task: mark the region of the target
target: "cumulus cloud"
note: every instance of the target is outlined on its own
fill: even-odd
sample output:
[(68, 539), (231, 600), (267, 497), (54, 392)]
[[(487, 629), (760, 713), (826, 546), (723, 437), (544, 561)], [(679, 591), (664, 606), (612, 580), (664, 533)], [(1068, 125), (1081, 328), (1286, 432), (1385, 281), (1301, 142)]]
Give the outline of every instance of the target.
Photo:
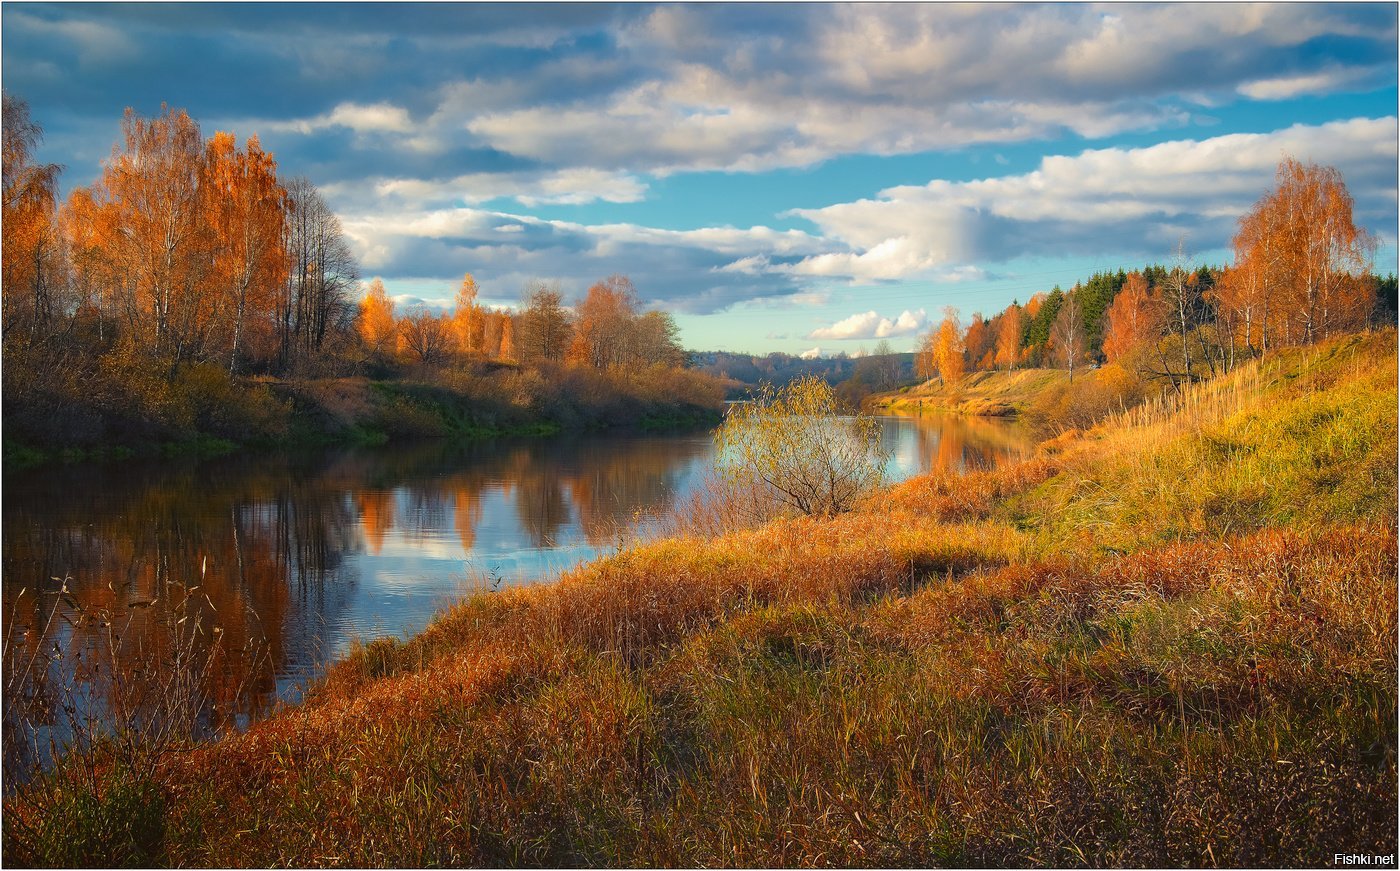
[(926, 311), (921, 309), (916, 312), (905, 310), (894, 319), (882, 317), (874, 310), (852, 315), (826, 327), (820, 327), (807, 334), (806, 339), (846, 340), (899, 337), (913, 335), (926, 326), (928, 321)]
[[(1203, 105), (1380, 87), (1395, 80), (1396, 10), (1383, 4), (1075, 4), (964, 6), (948, 4), (703, 6), (542, 7), (526, 15), (492, 6), (349, 6), (330, 16), (315, 6), (273, 4), (251, 8), (29, 5), (6, 18), (4, 68), (8, 89), (76, 111), (112, 113), (111, 106), (133, 104), (151, 111), (166, 99), (205, 120), (241, 119), (284, 152), (315, 160), (321, 184), (380, 174), (387, 161), (423, 168), (407, 178), (427, 181), (483, 172), (574, 169), (656, 175), (707, 169), (750, 171), (808, 165), (849, 153), (899, 154), (1072, 135), (1090, 138), (1171, 127), (1192, 120), (1184, 95)], [(324, 154), (341, 148), (365, 152), (358, 162)], [(54, 70), (85, 74), (81, 80), (51, 76)], [(382, 139), (388, 151), (369, 153)]]
[[(64, 184), (89, 182), (112, 141), (121, 105), (152, 113), (165, 101), (188, 109), (206, 128), (259, 134), (286, 174), (307, 174), (339, 212), (368, 273), (443, 283), (469, 268), (498, 299), (513, 298), (528, 278), (557, 278), (573, 294), (613, 271), (630, 273), (646, 299), (701, 313), (745, 302), (755, 309), (824, 303), (834, 286), (918, 279), (941, 284), (987, 278), (984, 265), (1027, 255), (1164, 253), (1185, 230), (1198, 250), (1224, 245), (1236, 218), (1270, 184), (1273, 166), (1284, 152), (1340, 166), (1357, 198), (1358, 214), (1372, 229), (1391, 229), (1395, 212), (1395, 118), (1192, 140), (1139, 148), (1085, 148), (1072, 140), (1200, 126), (1203, 106), (1222, 115), (1241, 102), (1394, 86), (1396, 9), (1386, 4), (956, 5), (553, 5), (529, 10), (485, 4), (349, 5), (330, 15), (315, 5), (34, 4), (7, 14), (0, 60), (8, 89), (28, 98), (48, 133), (45, 158), (69, 165)], [(754, 226), (653, 227), (609, 217), (607, 224), (546, 220), (517, 212), (568, 213), (559, 207), (638, 203), (666, 191), (668, 175), (699, 170), (750, 172), (811, 165), (846, 155), (910, 154), (1041, 139), (1067, 143), (1030, 173), (902, 186), (793, 213), (812, 224), (807, 231)], [(901, 317), (876, 317), (869, 330), (902, 330)]]
[(822, 355), (821, 348), (818, 346), (802, 352), (798, 355), (801, 359), (808, 360), (819, 359)]
[(657, 174), (696, 169), (748, 170), (811, 164), (839, 154), (862, 152), (889, 154), (1054, 136), (1067, 132), (1091, 138), (1184, 124), (1191, 114), (1165, 97), (1179, 93), (1263, 99), (1383, 82), (1393, 75), (1394, 12), (1292, 5), (1243, 7), (1223, 4), (1095, 7), (1087, 5), (1017, 6), (978, 9), (937, 4), (751, 10), (718, 16), (703, 7), (658, 6), (624, 32), (620, 48), (649, 74), (563, 105), (498, 105), (473, 115), (463, 125), (482, 141), (511, 153), (557, 164), (585, 159), (597, 167), (647, 167)]
[[(372, 201), (333, 200), (369, 271), (423, 279), (456, 275), (469, 268), (496, 298), (512, 298), (530, 277), (558, 277), (573, 294), (613, 271), (629, 273), (645, 299), (699, 314), (735, 305), (778, 307), (826, 303), (834, 285), (915, 279), (941, 285), (988, 279), (987, 265), (1023, 257), (1114, 252), (1117, 257), (1164, 257), (1184, 234), (1191, 251), (1226, 248), (1238, 217), (1272, 184), (1276, 163), (1284, 153), (1341, 167), (1355, 195), (1358, 219), (1382, 234), (1393, 222), (1396, 205), (1396, 120), (1388, 117), (1294, 127), (1267, 134), (1233, 134), (1201, 140), (1179, 140), (1136, 149), (1090, 149), (1077, 155), (1047, 157), (1033, 172), (888, 188), (871, 198), (795, 212), (815, 225), (812, 230), (720, 227), (674, 230), (629, 223), (597, 224), (542, 219), (525, 214), (460, 204), (421, 209), (411, 184), (397, 193), (390, 181), (377, 196), (399, 204), (393, 209), (374, 208)], [(811, 331), (814, 340), (875, 339), (913, 335), (928, 323), (923, 310), (885, 316), (872, 309)]]
[(801, 257), (824, 248), (826, 241), (798, 230), (777, 230), (761, 226), (744, 229), (725, 227), (678, 231), (627, 224), (590, 225), (471, 207), (459, 207), (422, 211), (343, 213), (342, 224), (367, 272), (416, 279), (436, 279), (470, 270), (482, 285), (484, 294), (501, 300), (515, 297), (527, 281), (537, 278), (559, 279), (569, 294), (580, 295), (590, 283), (615, 272), (631, 275), (643, 300), (682, 311), (706, 313), (749, 300), (780, 298), (803, 293), (803, 286), (792, 276), (774, 272), (739, 274), (725, 272), (722, 266), (762, 250), (769, 257)]
[(1110, 250), (1159, 256), (1172, 248), (1183, 231), (1196, 251), (1226, 247), (1237, 220), (1272, 183), (1277, 163), (1284, 154), (1340, 167), (1354, 195), (1358, 219), (1381, 233), (1393, 224), (1396, 202), (1397, 123), (1392, 117), (1295, 126), (1268, 134), (1233, 134), (1202, 140), (1179, 140), (1137, 149), (1094, 149), (1075, 156), (1047, 156), (1034, 172), (958, 182), (936, 180), (921, 186), (901, 186), (882, 191), (874, 198), (793, 212), (813, 222), (824, 237), (849, 249), (815, 254), (784, 268), (797, 275), (847, 276), (861, 280), (906, 278), (940, 270), (954, 274), (978, 262), (1004, 261), (1020, 256), (1079, 254)]

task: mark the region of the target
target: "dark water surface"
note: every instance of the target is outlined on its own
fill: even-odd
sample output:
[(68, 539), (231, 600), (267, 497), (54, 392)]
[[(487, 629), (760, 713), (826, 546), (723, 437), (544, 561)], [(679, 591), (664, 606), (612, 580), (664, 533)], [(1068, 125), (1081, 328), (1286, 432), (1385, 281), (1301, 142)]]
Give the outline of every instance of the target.
[[(298, 453), (249, 453), (209, 460), (173, 460), (54, 468), (5, 475), (3, 491), (3, 623), (9, 653), (40, 650), (55, 660), (83, 646), (100, 646), (118, 623), (124, 648), (154, 651), (184, 616), (218, 628), (223, 650), (260, 650), (259, 658), (228, 654), (211, 679), (213, 700), (244, 694), (244, 716), (290, 697), (357, 640), (418, 633), (438, 609), (474, 589), (532, 583), (618, 547), (632, 529), (661, 517), (710, 470), (713, 454), (711, 435), (706, 432), (682, 435), (561, 437), (454, 445), (439, 443)], [(883, 418), (892, 479), (936, 468), (959, 472), (1027, 454), (1032, 441), (1018, 428), (1005, 422), (945, 417)]]

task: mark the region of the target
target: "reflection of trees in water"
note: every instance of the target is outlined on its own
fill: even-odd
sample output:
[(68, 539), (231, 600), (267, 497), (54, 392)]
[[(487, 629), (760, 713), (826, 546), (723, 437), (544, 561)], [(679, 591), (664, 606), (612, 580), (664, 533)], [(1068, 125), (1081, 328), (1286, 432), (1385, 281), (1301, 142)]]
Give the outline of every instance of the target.
[(431, 530), (454, 528), (465, 552), (472, 551), (483, 512), (483, 499), (488, 491), (499, 492), (514, 503), (517, 524), (534, 548), (556, 545), (562, 532), (576, 516), (586, 540), (595, 545), (609, 541), (639, 513), (658, 513), (667, 507), (681, 476), (710, 446), (703, 440), (667, 439), (600, 439), (557, 439), (501, 444), (448, 445), (430, 442), (384, 453), (381, 464), (365, 477), (384, 489), (354, 494), (366, 546), (373, 555), (381, 552), (386, 536), (397, 527), (411, 542)]
[(679, 482), (694, 460), (711, 449), (707, 443), (685, 440), (637, 440), (624, 451), (592, 448), (584, 450), (573, 467), (577, 471), (565, 477), (576, 506), (583, 534), (590, 544), (597, 546), (611, 541), (620, 529), (627, 528), (638, 514), (657, 515), (669, 509), (674, 500)]
[[(422, 444), (379, 451), (343, 450), (304, 456), (282, 454), (52, 470), (7, 476), (3, 512), (4, 630), (30, 631), (14, 652), (95, 646), (101, 639), (56, 593), (66, 575), (72, 595), (84, 608), (103, 608), (123, 618), (124, 643), (158, 656), (166, 643), (177, 583), (199, 588), (191, 606), (201, 626), (220, 626), (227, 659), (211, 676), (210, 697), (225, 707), (246, 683), (254, 706), (264, 705), (275, 697), (278, 675), (305, 674), (323, 659), (318, 629), (336, 624), (350, 605), (357, 579), (345, 555), (364, 551), (378, 555), (396, 530), (410, 541), (454, 530), (464, 550), (471, 552), (491, 494), (505, 497), (523, 537), (536, 547), (550, 547), (575, 518), (589, 543), (603, 544), (638, 513), (664, 511), (681, 476), (710, 448), (704, 439), (609, 438), (464, 445)], [(261, 670), (242, 652), (261, 645), (267, 657)], [(45, 621), (55, 604), (77, 625)]]
[(363, 538), (370, 553), (376, 555), (381, 553), (386, 536), (394, 526), (396, 501), (394, 492), (381, 490), (375, 491), (366, 490), (354, 494), (354, 499), (358, 510), (360, 526)]
[(1010, 459), (1028, 456), (1032, 445), (1031, 437), (1018, 425), (1004, 420), (939, 414), (918, 416), (899, 416), (885, 427), (885, 448), (895, 448), (901, 438), (913, 438), (921, 469), (956, 474), (992, 467)]
[[(346, 502), (280, 458), (152, 467), (62, 470), (9, 478), (5, 494), (3, 576), (6, 632), (48, 649), (55, 644), (71, 654), (106, 646), (113, 626), (121, 629), (115, 665), (136, 668), (138, 661), (167, 660), (168, 630), (183, 589), (190, 589), (187, 619), (202, 627), (194, 642), (200, 656), (207, 655), (217, 625), (224, 661), (210, 673), (209, 698), (226, 709), (242, 687), (253, 707), (261, 707), (275, 694), (275, 674), (289, 662), (311, 662), (316, 654), (306, 633), (288, 631), (289, 623), (303, 623), (328, 605), (320, 590), (327, 575), (337, 572), (354, 518)], [(98, 608), (114, 617), (101, 622), (83, 617)], [(56, 595), (66, 576), (73, 604)], [(50, 623), (49, 612), (57, 604), (60, 616)]]

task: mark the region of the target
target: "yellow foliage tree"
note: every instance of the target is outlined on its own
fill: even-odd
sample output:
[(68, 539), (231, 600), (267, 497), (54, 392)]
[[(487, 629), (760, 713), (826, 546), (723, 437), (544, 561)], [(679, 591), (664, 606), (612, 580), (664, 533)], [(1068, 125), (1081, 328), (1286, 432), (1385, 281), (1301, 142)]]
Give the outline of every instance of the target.
[(361, 339), (372, 354), (381, 355), (390, 354), (396, 349), (399, 331), (395, 319), (395, 307), (393, 301), (389, 299), (381, 279), (375, 278), (370, 283), (365, 296), (360, 304), (358, 326)]
[(1022, 338), (1023, 324), (1023, 316), (1022, 309), (1013, 303), (1001, 314), (995, 345), (995, 364), (1009, 370), (1017, 363)]
[(944, 312), (944, 318), (940, 325), (934, 342), (933, 355), (940, 376), (945, 385), (956, 386), (962, 379), (965, 367), (963, 350), (957, 313), (953, 307), (947, 307)]
[(452, 333), (457, 352), (465, 355), (481, 353), (483, 319), (481, 310), (476, 302), (479, 292), (477, 283), (469, 271), (464, 276), (455, 299), (455, 309), (452, 319)]

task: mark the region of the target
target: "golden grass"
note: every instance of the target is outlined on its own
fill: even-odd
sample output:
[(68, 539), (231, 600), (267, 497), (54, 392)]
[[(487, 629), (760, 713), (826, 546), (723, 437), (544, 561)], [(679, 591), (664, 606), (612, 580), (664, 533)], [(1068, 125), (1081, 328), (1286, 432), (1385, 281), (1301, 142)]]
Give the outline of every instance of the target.
[(1068, 372), (1054, 369), (1020, 369), (1011, 371), (969, 372), (957, 385), (947, 385), (934, 378), (905, 392), (879, 396), (874, 399), (875, 407), (901, 413), (940, 410), (975, 416), (1008, 416), (1026, 410), (1042, 392), (1068, 379)]
[[(688, 866), (1317, 865), (1336, 852), (1396, 850), (1396, 374), (1393, 331), (1283, 353), (1165, 403), (1056, 439), (1031, 460), (957, 478), (932, 476), (903, 483), (846, 516), (776, 520), (752, 529), (642, 543), (541, 586), (471, 596), (409, 642), (375, 641), (333, 669), (308, 700), (239, 735), (167, 758), (153, 780), (80, 795), (61, 770), (5, 802), (6, 859), (55, 865), (54, 856), (199, 865), (573, 865)], [(160, 823), (159, 854), (133, 853), (130, 832), (103, 822), (121, 816)], [(80, 805), (79, 822), (60, 830), (43, 822)]]

